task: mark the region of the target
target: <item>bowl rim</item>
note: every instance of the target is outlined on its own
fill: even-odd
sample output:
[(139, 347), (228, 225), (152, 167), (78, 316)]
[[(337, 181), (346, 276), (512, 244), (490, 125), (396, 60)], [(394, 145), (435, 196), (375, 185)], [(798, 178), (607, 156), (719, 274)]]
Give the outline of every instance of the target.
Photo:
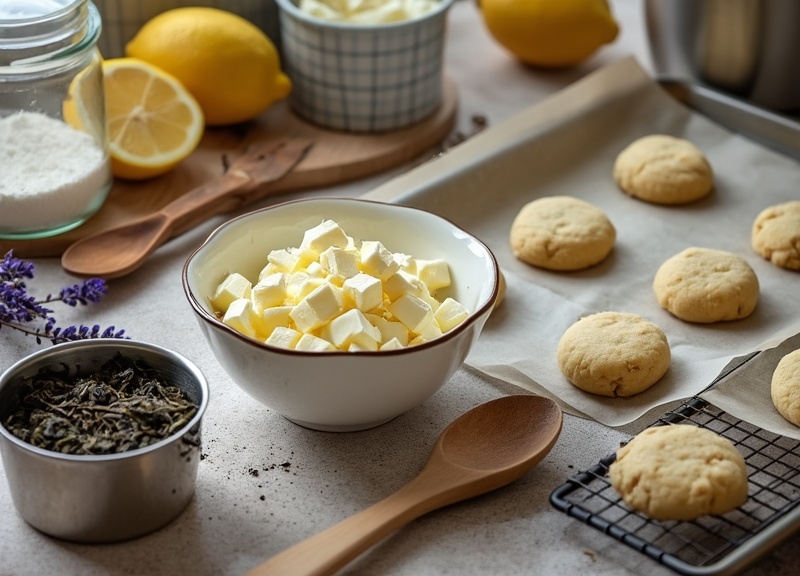
[(295, 0), (275, 0), (281, 12), (285, 12), (294, 18), (312, 26), (336, 29), (356, 33), (373, 33), (383, 30), (396, 29), (415, 25), (421, 21), (433, 19), (450, 8), (456, 0), (437, 0), (435, 8), (417, 17), (399, 21), (379, 24), (362, 24), (356, 25), (349, 22), (343, 22), (324, 20), (313, 16), (300, 9)]
[[(306, 198), (290, 200), (244, 213), (232, 218), (218, 226), (208, 236), (189, 256), (184, 264), (182, 272), (182, 282), (185, 296), (200, 319), (215, 328), (221, 329), (245, 343), (260, 349), (284, 355), (310, 358), (334, 356), (338, 357), (357, 356), (382, 357), (403, 355), (442, 345), (457, 337), (493, 308), (498, 297), (500, 271), (498, 262), (492, 251), (483, 241), (446, 218), (431, 211), (411, 206), (367, 199), (334, 196), (330, 197)], [(418, 212), (439, 220), (467, 236), (484, 250), (494, 270), (494, 281), (490, 297), (460, 324), (448, 332), (432, 340), (413, 346), (390, 350), (360, 351), (322, 351), (296, 350), (269, 345), (247, 336), (228, 326), (212, 314), (207, 312), (189, 286), (189, 268), (195, 259), (222, 231), (235, 225), (240, 221), (251, 218), (263, 212), (273, 211), (291, 205), (320, 203), (320, 202), (368, 204)]]
[(201, 397), (195, 414), (190, 421), (166, 438), (144, 447), (113, 454), (82, 455), (62, 453), (37, 447), (16, 437), (0, 422), (0, 436), (18, 447), (42, 457), (71, 462), (108, 462), (132, 459), (160, 449), (174, 442), (199, 424), (208, 406), (210, 391), (208, 383), (203, 373), (194, 363), (180, 353), (162, 346), (139, 340), (100, 338), (94, 339), (73, 341), (56, 344), (48, 348), (36, 351), (17, 361), (0, 374), (0, 391), (5, 387), (18, 371), (37, 363), (42, 359), (72, 348), (107, 348), (122, 352), (129, 351), (145, 351), (163, 356), (185, 368), (197, 382), (201, 391)]

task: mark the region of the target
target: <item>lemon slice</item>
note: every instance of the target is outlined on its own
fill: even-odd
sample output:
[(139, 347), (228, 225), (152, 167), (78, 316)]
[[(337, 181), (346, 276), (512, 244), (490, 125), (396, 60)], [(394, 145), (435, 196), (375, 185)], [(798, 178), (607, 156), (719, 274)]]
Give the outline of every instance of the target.
[(204, 131), (204, 119), (202, 111), (198, 103), (177, 79), (155, 66), (133, 58), (119, 58), (104, 61), (103, 66), (109, 145), (113, 174), (118, 177), (137, 180), (153, 177), (169, 171), (194, 151), (199, 143)]
[(101, 87), (103, 82), (102, 69), (99, 61), (82, 70), (72, 81), (69, 87), (67, 97), (63, 103), (62, 111), (64, 119), (73, 128), (89, 133), (99, 145), (105, 146), (104, 122), (105, 118), (98, 112), (103, 110), (102, 92)]

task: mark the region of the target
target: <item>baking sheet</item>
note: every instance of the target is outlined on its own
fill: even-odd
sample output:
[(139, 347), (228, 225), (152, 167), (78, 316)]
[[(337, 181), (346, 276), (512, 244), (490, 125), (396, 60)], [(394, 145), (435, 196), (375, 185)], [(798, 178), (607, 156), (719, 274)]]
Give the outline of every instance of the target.
[[(750, 248), (750, 233), (754, 218), (765, 206), (798, 198), (800, 189), (800, 164), (731, 132), (684, 107), (662, 90), (632, 57), (611, 64), (523, 112), (488, 129), (440, 157), (370, 192), (367, 197), (421, 207), (445, 216), (481, 238), (494, 251), (509, 285), (505, 302), (494, 312), (466, 363), (484, 373), (557, 400), (565, 411), (613, 426), (627, 425), (658, 405), (696, 395), (707, 386), (733, 357), (744, 355), (800, 332), (800, 274), (772, 266)], [(559, 371), (556, 358), (557, 343), (566, 329), (584, 315), (607, 310), (637, 313), (659, 325), (666, 332), (672, 351), (672, 364), (666, 375), (649, 390), (630, 398), (606, 398), (588, 394), (571, 385)], [(652, 290), (652, 279), (659, 266), (671, 256), (692, 245), (730, 251), (745, 258), (758, 275), (762, 293), (756, 311), (745, 320), (706, 325), (690, 324), (673, 317), (659, 306)], [(562, 194), (580, 197), (605, 211), (617, 229), (617, 242), (611, 255), (599, 265), (579, 272), (552, 272), (531, 267), (513, 258), (507, 238), (513, 219), (524, 204), (536, 198)], [(614, 184), (611, 167), (618, 152), (636, 138), (653, 133), (664, 133), (690, 139), (705, 152), (715, 171), (716, 190), (706, 199), (687, 205), (667, 207), (645, 203), (624, 195)], [(742, 398), (742, 411), (749, 412), (749, 398)]]

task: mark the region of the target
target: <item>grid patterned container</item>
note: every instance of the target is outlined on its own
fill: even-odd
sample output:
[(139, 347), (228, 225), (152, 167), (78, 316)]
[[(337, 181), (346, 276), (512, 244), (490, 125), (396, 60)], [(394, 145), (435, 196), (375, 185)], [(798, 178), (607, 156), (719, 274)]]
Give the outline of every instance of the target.
[(447, 12), (454, 0), (441, 0), (438, 7), (422, 17), (395, 23), (366, 26), (324, 21), (302, 12), (292, 0), (276, 0), (278, 5), (285, 70), (292, 80), (293, 89), (288, 101), (294, 111), (304, 118), (322, 127), (353, 132), (382, 132), (406, 127), (434, 113), (441, 103), (443, 60)]

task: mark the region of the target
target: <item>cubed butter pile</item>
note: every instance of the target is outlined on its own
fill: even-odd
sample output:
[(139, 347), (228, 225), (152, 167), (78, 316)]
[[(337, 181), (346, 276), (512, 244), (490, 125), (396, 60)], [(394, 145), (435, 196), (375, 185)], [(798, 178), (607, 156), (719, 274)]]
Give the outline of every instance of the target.
[(436, 297), (437, 291), (450, 285), (451, 281), (448, 263), (442, 259), (417, 259), (405, 254), (389, 252), (379, 241), (362, 241), (359, 246), (334, 220), (326, 220), (305, 232), (300, 247), (271, 251), (255, 285), (240, 273), (230, 273), (218, 287), (211, 303), (225, 324), (246, 335), (279, 347), (311, 351), (366, 351), (398, 349), (433, 340), (462, 323), (470, 314), (463, 305), (449, 297), (440, 302)]

